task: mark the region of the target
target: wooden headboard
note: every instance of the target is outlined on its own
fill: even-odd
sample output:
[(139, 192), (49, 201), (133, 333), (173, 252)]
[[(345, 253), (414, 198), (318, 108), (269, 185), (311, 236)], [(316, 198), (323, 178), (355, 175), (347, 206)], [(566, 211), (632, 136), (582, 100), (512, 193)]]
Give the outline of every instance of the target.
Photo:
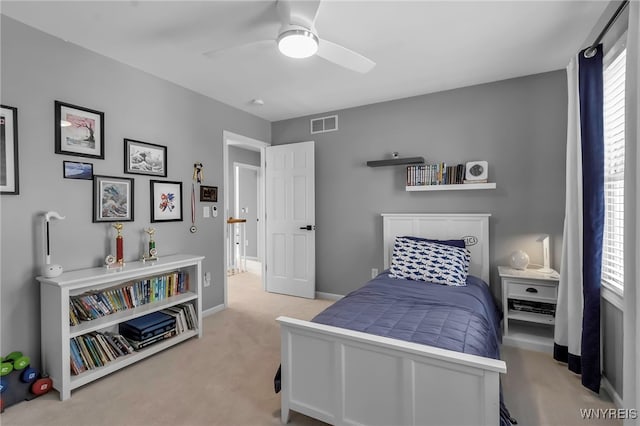
[(396, 236), (412, 236), (435, 239), (465, 239), (467, 249), (471, 252), (470, 274), (482, 278), (489, 286), (490, 282), (489, 249), (489, 214), (389, 214), (383, 213), (383, 231), (384, 265), (385, 270), (390, 267), (394, 243)]

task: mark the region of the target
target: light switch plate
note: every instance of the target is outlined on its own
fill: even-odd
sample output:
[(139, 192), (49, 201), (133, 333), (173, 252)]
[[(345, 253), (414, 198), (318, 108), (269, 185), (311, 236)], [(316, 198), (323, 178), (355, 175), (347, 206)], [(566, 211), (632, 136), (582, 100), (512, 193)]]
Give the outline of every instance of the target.
[(203, 216), (204, 218), (208, 218), (210, 217), (210, 213), (209, 206), (203, 206)]

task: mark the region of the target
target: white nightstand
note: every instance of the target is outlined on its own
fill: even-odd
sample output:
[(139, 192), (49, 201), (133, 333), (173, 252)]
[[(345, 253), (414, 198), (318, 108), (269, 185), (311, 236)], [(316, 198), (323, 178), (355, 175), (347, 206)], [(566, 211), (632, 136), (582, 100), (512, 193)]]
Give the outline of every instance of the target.
[(503, 344), (534, 350), (546, 352), (553, 352), (553, 345), (555, 314), (557, 301), (559, 274), (555, 271), (548, 273), (541, 273), (535, 269), (517, 270), (509, 267), (499, 266), (498, 268), (502, 286), (502, 298), (504, 314), (503, 325)]

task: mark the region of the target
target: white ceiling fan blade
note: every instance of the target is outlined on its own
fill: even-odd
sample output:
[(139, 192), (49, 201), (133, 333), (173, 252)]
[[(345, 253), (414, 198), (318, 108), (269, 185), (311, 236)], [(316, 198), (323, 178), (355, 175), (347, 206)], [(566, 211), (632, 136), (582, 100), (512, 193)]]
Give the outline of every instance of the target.
[(211, 59), (215, 58), (221, 55), (231, 51), (237, 52), (244, 49), (257, 48), (266, 47), (270, 47), (275, 45), (275, 40), (271, 39), (263, 40), (256, 41), (234, 46), (217, 49), (203, 53), (203, 55)]
[(291, 1), (289, 0), (278, 0), (277, 7), (283, 26), (294, 25), (301, 26), (309, 29), (313, 28), (317, 15), (320, 4), (320, 0)]
[(363, 74), (368, 72), (375, 67), (376, 63), (362, 55), (342, 46), (321, 38), (319, 45), (317, 56), (343, 67)]

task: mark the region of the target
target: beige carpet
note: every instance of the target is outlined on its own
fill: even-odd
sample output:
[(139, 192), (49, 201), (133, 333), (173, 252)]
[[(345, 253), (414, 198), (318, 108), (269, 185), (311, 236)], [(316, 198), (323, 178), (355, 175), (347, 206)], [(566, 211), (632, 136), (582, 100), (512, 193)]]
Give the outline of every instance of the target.
[[(262, 292), (258, 276), (250, 271), (229, 278), (229, 308), (204, 319), (204, 338), (190, 340), (72, 392), (72, 398), (61, 403), (55, 391), (33, 400), (19, 403), (6, 409), (0, 418), (1, 426), (28, 425), (272, 425), (280, 424), (279, 416), (280, 396), (273, 392), (273, 377), (279, 363), (280, 344), (279, 329), (274, 319), (281, 314), (307, 320), (333, 302), (318, 300), (308, 300)], [(544, 354), (505, 347), (502, 352), (510, 373), (503, 379), (505, 398), (508, 406), (521, 425), (593, 425), (622, 423), (580, 420), (579, 408), (610, 408), (613, 404), (581, 388), (578, 378)], [(325, 424), (292, 411), (290, 425), (320, 425)]]

